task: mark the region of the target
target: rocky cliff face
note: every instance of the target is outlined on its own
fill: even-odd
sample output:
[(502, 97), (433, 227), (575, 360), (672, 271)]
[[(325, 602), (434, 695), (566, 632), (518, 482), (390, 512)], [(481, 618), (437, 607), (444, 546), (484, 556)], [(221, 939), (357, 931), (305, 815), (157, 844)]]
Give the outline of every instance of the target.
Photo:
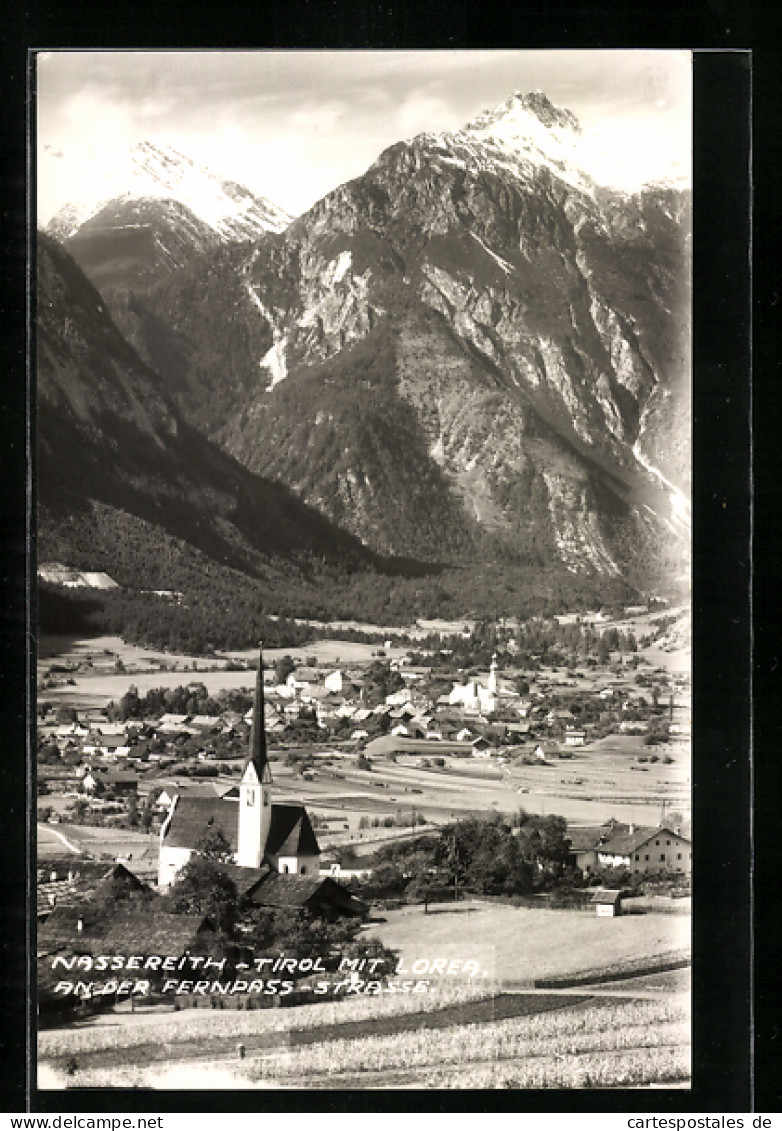
[[(284, 481), (309, 503), (380, 550), (449, 559), (487, 555), (643, 580), (647, 567), (660, 564), (661, 545), (680, 568), (687, 554), (689, 367), (689, 198), (670, 186), (652, 186), (633, 196), (599, 187), (579, 161), (579, 128), (573, 116), (538, 93), (515, 96), (454, 134), (425, 134), (389, 148), (363, 176), (335, 190), (281, 232), (267, 234), (224, 266), (227, 298), (204, 302), (200, 284), (214, 273), (204, 259), (137, 298), (137, 325), (148, 327), (153, 316), (167, 332), (146, 337), (146, 359), (172, 384), (179, 408), (251, 469)], [(215, 349), (204, 327), (218, 309), (232, 337), (243, 342), (217, 416), (204, 410), (220, 366), (207, 375), (195, 359)]]
[[(515, 98), (453, 135), (424, 135), (389, 149), (363, 177), (337, 189), (278, 237), (261, 243), (248, 266), (248, 280), (268, 346), (259, 360), (263, 387), (225, 439), (248, 464), (290, 480), (306, 499), (352, 523), (371, 542), (383, 506), (410, 497), (410, 511), (393, 530), (409, 550), (432, 553), (400, 469), (417, 468), (414, 478), (439, 494), (426, 510), (442, 513), (443, 548), (457, 527), (460, 545), (501, 544), (506, 550), (556, 556), (572, 569), (621, 573), (632, 545), (650, 546), (663, 528), (686, 540), (686, 421), (689, 391), (688, 318), (689, 203), (685, 195), (658, 185), (631, 197), (599, 188), (568, 159), (576, 120), (538, 94)], [(353, 445), (327, 408), (331, 387), (352, 390), (356, 415), (367, 402), (350, 356), (381, 334), (385, 342), (382, 385), (390, 417), (408, 420), (404, 438), (384, 429), (367, 451)], [(311, 451), (332, 441), (339, 457), (298, 478), (302, 447), (283, 424), (295, 410)], [(386, 501), (378, 500), (379, 466), (398, 468), (397, 477), (385, 475)]]
[(282, 486), (250, 473), (185, 421), (159, 380), (117, 330), (101, 297), (58, 242), (40, 233), (38, 246), (37, 331), (36, 335), (38, 452), (37, 477), (40, 558), (69, 554), (77, 561), (125, 562), (127, 575), (137, 587), (164, 576), (175, 546), (191, 546), (209, 560), (256, 577), (268, 575), (269, 567), (290, 569), (319, 560), (345, 568), (372, 563), (372, 556), (351, 535), (339, 530)]

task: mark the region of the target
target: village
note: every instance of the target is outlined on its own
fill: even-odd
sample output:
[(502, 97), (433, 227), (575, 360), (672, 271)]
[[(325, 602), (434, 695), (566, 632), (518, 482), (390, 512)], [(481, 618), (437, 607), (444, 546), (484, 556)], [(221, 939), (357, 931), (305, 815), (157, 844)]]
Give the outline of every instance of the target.
[[(322, 994), (382, 994), (378, 1017), (418, 985), (430, 995), (416, 1009), (453, 1009), (453, 993), (480, 1017), (486, 997), (511, 994), (510, 1011), (537, 1009), (541, 988), (643, 976), (681, 993), (688, 964), (689, 878), (691, 874), (688, 639), (684, 616), (643, 609), (631, 621), (598, 626), (571, 618), (518, 626), (465, 626), (457, 633), (312, 646), (269, 653), (193, 658), (155, 656), (105, 640), (82, 641), (40, 659), (38, 711), (38, 947), (43, 1051), (81, 1047), (80, 1026), (95, 1024), (89, 1072), (113, 1063), (100, 1018), (115, 1012), (132, 1044), (137, 1017), (164, 1018), (184, 1008), (257, 1009), (267, 994), (309, 1010)], [(89, 973), (99, 954), (119, 956), (143, 973)], [(184, 955), (215, 966), (213, 975), (180, 972)], [(244, 973), (260, 962), (283, 963), (281, 976)], [(544, 944), (519, 951), (518, 924), (524, 916), (528, 935)], [(443, 937), (441, 915), (469, 915)], [(188, 1059), (206, 1046), (194, 1038), (176, 1054)], [(623, 926), (607, 938), (599, 923), (618, 917)], [(62, 1053), (49, 1058), (54, 1066), (85, 1063)], [(359, 974), (368, 961), (378, 977)]]
[[(424, 652), (387, 641), (379, 648), (364, 646), (366, 659), (341, 666), (279, 653), (263, 671), (267, 738), (277, 791), (287, 799), (307, 803), (325, 855), (322, 864), (334, 873), (367, 855), (379, 844), (467, 815), (516, 812), (559, 813), (575, 826), (599, 826), (608, 818), (642, 826), (688, 822), (690, 777), (689, 760), (690, 701), (688, 672), (652, 665), (640, 651), (604, 652), (600, 658), (583, 657), (581, 666), (551, 651), (516, 664), (517, 636), (494, 632), (489, 643), (496, 647), (487, 670), (456, 666), (452, 647)], [(214, 795), (234, 790), (244, 760), (252, 718), (252, 658), (223, 661), (223, 666), (193, 661), (198, 674), (164, 671), (140, 657), (125, 663), (108, 650), (82, 653), (70, 664), (42, 662), (39, 678), (38, 817), (44, 830), (39, 855), (62, 850), (66, 826), (77, 826), (92, 852), (110, 852), (122, 830), (135, 834), (137, 866), (150, 872), (156, 868), (154, 836), (175, 794)], [(80, 690), (110, 672), (126, 684), (125, 694), (102, 707), (77, 705), (56, 690), (68, 693), (78, 668), (84, 675)], [(658, 627), (669, 628), (671, 617), (646, 616), (646, 631), (651, 644)], [(471, 630), (460, 634), (468, 658), (482, 655)], [(222, 685), (209, 691), (210, 677)]]

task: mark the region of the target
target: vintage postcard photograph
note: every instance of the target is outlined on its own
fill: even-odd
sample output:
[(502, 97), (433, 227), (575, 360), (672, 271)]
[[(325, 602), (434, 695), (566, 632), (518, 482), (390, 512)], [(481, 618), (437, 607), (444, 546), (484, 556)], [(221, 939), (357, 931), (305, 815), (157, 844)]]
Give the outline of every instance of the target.
[(44, 1089), (618, 1089), (691, 1086), (691, 522), (691, 381), (692, 55), (688, 50), (194, 51), (52, 50), (35, 53), (35, 300), (37, 556), (36, 859), (37, 1088)]

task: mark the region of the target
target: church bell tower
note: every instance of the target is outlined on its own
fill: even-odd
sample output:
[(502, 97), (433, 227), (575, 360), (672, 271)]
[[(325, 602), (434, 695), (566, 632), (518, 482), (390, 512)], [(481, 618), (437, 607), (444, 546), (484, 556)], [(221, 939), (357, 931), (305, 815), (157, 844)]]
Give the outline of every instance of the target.
[(244, 867), (259, 868), (263, 862), (270, 827), (272, 806), (271, 797), (272, 778), (267, 755), (264, 710), (263, 669), (262, 646), (259, 652), (259, 660), (250, 741), (250, 754), (243, 771), (239, 789), (239, 802), (237, 864)]

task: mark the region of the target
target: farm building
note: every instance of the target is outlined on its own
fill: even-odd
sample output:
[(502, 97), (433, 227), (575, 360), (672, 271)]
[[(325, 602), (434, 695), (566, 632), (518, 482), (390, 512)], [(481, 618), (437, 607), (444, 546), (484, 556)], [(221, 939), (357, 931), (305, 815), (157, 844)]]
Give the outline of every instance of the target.
[[(205, 942), (213, 937), (214, 927), (208, 918), (201, 915), (173, 914), (157, 910), (119, 909), (108, 919), (90, 922), (89, 906), (64, 908), (54, 914), (39, 930), (38, 957), (45, 960), (38, 968), (52, 978), (52, 959), (59, 954), (68, 961), (78, 954), (102, 953), (137, 957), (142, 960), (154, 956), (184, 957), (191, 951), (203, 951)], [(63, 969), (54, 976), (75, 980), (83, 977), (83, 973), (74, 974)], [(150, 970), (143, 975), (151, 980), (157, 976)]]
[(591, 826), (585, 827), (569, 826), (566, 834), (569, 845), (567, 862), (569, 866), (578, 868), (587, 875), (595, 871), (598, 865), (597, 852), (597, 846), (608, 831), (606, 826)]
[(46, 879), (40, 878), (37, 887), (37, 916), (40, 921), (48, 919), (56, 909), (60, 912), (65, 908), (70, 908), (89, 900), (96, 901), (118, 887), (138, 891), (150, 890), (146, 884), (119, 862), (107, 869), (105, 862), (80, 859), (68, 862), (68, 867), (51, 869)]
[(615, 826), (612, 833), (596, 846), (598, 867), (623, 867), (634, 873), (679, 872), (690, 874), (692, 865), (691, 841), (676, 831), (665, 827), (652, 828), (631, 826)]
[(612, 822), (604, 826), (569, 827), (567, 837), (570, 843), (568, 864), (579, 868), (586, 874), (608, 867), (623, 868), (635, 873), (680, 872), (687, 874), (691, 873), (691, 841), (678, 832), (665, 827), (632, 826)]
[(111, 793), (124, 796), (137, 793), (139, 784), (138, 775), (132, 771), (121, 771), (113, 769), (104, 770), (95, 768), (88, 771), (82, 780), (82, 788), (89, 793)]
[(328, 876), (290, 875), (286, 876), (268, 869), (246, 893), (246, 900), (258, 907), (305, 910), (329, 920), (344, 916), (366, 917), (370, 907), (355, 896), (345, 887)]
[(393, 754), (405, 754), (426, 756), (431, 755), (440, 755), (469, 756), (474, 752), (471, 742), (449, 742), (433, 739), (417, 739), (400, 736), (384, 735), (370, 741), (366, 746), (365, 752), (368, 757), (381, 757)]
[(584, 746), (586, 739), (586, 732), (583, 730), (579, 730), (568, 728), (565, 734), (565, 744), (568, 746)]

